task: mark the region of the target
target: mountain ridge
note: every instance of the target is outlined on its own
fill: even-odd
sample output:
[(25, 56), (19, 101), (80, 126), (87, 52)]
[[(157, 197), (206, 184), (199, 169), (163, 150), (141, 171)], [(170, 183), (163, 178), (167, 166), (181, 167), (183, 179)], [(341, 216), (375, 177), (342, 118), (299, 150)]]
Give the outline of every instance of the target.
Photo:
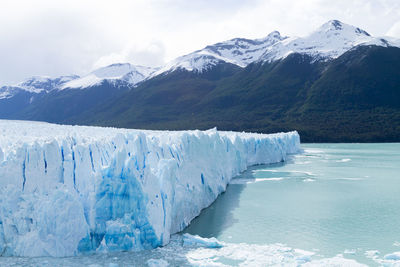
[[(256, 62), (274, 61), (283, 59), (292, 53), (308, 54), (316, 58), (314, 60), (324, 60), (336, 58), (351, 49), (360, 45), (395, 46), (400, 47), (400, 39), (396, 39), (391, 37), (374, 37), (364, 30), (337, 20), (331, 20), (321, 25), (318, 29), (303, 37), (295, 37), (281, 36), (278, 30), (273, 31), (263, 38), (250, 39), (244, 38), (235, 38), (209, 45), (201, 49), (179, 57), (161, 66), (153, 68), (127, 63), (116, 63), (96, 69), (84, 76), (70, 75), (53, 78), (42, 76), (37, 76), (40, 78), (46, 78), (55, 80), (64, 77), (76, 77), (69, 82), (63, 85), (61, 89), (70, 88), (86, 88), (100, 83), (106, 79), (110, 81), (119, 79), (126, 81), (134, 86), (144, 80), (149, 79), (166, 72), (170, 72), (180, 68), (188, 70), (201, 72), (223, 62), (233, 64), (243, 68), (251, 63)], [(109, 73), (115, 73), (115, 67), (119, 68), (119, 75), (114, 76)], [(0, 87), (0, 95), (2, 87), (18, 87), (19, 84), (16, 85)]]

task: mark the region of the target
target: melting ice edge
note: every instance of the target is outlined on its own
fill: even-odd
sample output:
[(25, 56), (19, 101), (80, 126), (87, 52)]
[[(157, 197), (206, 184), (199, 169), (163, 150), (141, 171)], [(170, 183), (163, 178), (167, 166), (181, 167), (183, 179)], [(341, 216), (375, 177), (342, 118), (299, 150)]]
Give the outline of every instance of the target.
[(151, 249), (168, 243), (172, 234), (183, 230), (200, 211), (211, 204), (226, 187), (231, 179), (251, 165), (272, 163), (286, 160), (287, 155), (300, 151), (300, 138), (297, 132), (273, 134), (260, 134), (218, 131), (214, 129), (206, 131), (154, 131), (78, 126), (71, 126), (34, 122), (0, 120), (0, 231), (0, 256), (70, 256), (92, 251), (117, 251)]

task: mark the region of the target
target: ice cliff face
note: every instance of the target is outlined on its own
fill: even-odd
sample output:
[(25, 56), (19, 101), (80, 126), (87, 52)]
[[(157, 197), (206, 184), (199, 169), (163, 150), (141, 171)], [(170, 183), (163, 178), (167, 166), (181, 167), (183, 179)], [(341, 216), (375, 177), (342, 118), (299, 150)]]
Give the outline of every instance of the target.
[(43, 256), (68, 256), (90, 251), (137, 250), (153, 248), (169, 243), (170, 234), (181, 231), (204, 208), (211, 204), (226, 187), (231, 178), (251, 165), (284, 161), (289, 153), (296, 153), (299, 149), (299, 137), (297, 132), (283, 133), (270, 135), (215, 131), (181, 131), (177, 132), (136, 130), (75, 126), (64, 126), (44, 123), (0, 120), (0, 234), (0, 255)]

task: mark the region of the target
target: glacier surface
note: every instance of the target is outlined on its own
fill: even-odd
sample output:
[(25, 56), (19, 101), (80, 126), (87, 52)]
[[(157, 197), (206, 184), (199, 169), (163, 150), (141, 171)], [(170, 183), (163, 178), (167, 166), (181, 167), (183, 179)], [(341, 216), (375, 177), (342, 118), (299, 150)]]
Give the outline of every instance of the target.
[(284, 161), (288, 154), (298, 152), (300, 148), (300, 139), (297, 132), (281, 133), (272, 135), (218, 131), (214, 129), (206, 131), (152, 131), (94, 127), (58, 125), (38, 122), (0, 120), (0, 238), (0, 256), (70, 256), (95, 251), (120, 251), (149, 249), (165, 245), (169, 242), (171, 234), (181, 231), (206, 207), (210, 205), (225, 188), (232, 178), (251, 165)]

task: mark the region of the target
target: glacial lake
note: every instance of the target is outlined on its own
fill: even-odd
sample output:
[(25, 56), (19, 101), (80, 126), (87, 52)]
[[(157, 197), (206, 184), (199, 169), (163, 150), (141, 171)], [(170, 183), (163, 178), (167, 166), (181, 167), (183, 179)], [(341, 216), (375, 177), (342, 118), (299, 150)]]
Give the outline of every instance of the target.
[(219, 240), (232, 243), (270, 244), (282, 243), (290, 247), (314, 252), (317, 257), (332, 257), (338, 254), (372, 266), (379, 265), (371, 257), (383, 258), (385, 254), (400, 251), (400, 143), (392, 144), (302, 144), (303, 154), (294, 155), (288, 162), (265, 166), (255, 166), (233, 180), (227, 191), (188, 226), (185, 232), (206, 237), (215, 237)]
[[(389, 144), (302, 144), (304, 153), (291, 156), (287, 162), (277, 164), (254, 166), (234, 179), (225, 192), (209, 207), (198, 216), (184, 232), (173, 236), (170, 245), (153, 250), (137, 252), (101, 253), (92, 255), (64, 258), (0, 258), (0, 266), (145, 266), (150, 263), (160, 267), (167, 263), (171, 266), (188, 266), (192, 265), (205, 266), (294, 266), (311, 264), (318, 266), (354, 266), (359, 263), (371, 266), (390, 266), (395, 263), (400, 264), (400, 244), (400, 142)], [(182, 242), (183, 233), (209, 238), (215, 237), (224, 244), (224, 248), (185, 247)]]

